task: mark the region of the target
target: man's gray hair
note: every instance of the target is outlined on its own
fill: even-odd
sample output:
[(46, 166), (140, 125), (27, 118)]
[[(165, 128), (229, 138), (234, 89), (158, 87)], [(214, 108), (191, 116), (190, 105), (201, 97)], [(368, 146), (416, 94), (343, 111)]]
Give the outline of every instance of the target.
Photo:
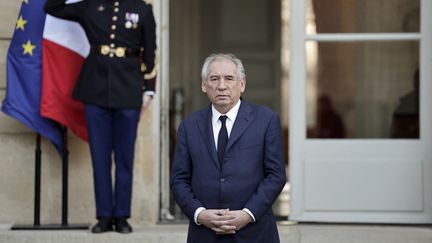
[(237, 76), (239, 80), (245, 80), (246, 77), (244, 67), (241, 60), (239, 59), (234, 55), (230, 53), (215, 53), (217, 54), (212, 54), (206, 58), (204, 63), (202, 67), (202, 73), (201, 71), (202, 81), (206, 81), (208, 77), (209, 67), (214, 61), (223, 59), (227, 59), (231, 61), (236, 65), (237, 69)]

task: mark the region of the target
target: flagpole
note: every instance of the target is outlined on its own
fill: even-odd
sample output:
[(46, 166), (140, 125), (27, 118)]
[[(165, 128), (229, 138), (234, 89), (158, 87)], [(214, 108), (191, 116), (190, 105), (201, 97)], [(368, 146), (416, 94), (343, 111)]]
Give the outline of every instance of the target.
[(68, 129), (64, 126), (62, 126), (61, 131), (62, 129), (63, 145), (62, 157), (63, 165), (62, 186), (62, 225), (68, 225), (68, 157), (69, 153), (68, 148)]
[(41, 135), (38, 133), (36, 133), (36, 139), (35, 160), (35, 188), (34, 198), (35, 196), (34, 203), (34, 226), (40, 226), (40, 203), (41, 173)]
[(62, 163), (63, 167), (62, 172), (62, 219), (61, 224), (54, 224), (40, 225), (40, 204), (41, 198), (40, 196), (41, 186), (41, 136), (38, 132), (36, 135), (35, 164), (35, 177), (34, 210), (34, 221), (33, 225), (13, 225), (10, 230), (88, 230), (90, 224), (74, 224), (72, 225), (68, 224), (68, 157), (69, 153), (68, 148), (68, 131), (66, 127), (62, 126), (60, 127), (63, 141), (62, 158)]

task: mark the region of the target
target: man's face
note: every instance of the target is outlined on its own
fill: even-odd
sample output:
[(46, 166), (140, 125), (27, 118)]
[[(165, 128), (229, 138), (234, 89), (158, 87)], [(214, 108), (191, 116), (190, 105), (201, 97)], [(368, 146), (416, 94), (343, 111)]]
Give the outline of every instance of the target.
[(219, 59), (212, 62), (209, 67), (208, 78), (202, 82), (202, 91), (207, 94), (208, 98), (218, 111), (224, 114), (228, 112), (232, 107), (236, 105), (241, 95), (245, 89), (246, 80), (239, 80), (235, 63), (234, 63), (228, 59)]

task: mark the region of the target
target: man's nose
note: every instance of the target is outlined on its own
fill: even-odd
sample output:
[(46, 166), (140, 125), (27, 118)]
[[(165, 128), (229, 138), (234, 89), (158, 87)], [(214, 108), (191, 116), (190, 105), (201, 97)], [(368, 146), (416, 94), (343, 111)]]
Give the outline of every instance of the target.
[(221, 78), (218, 84), (217, 88), (220, 90), (225, 90), (227, 88), (225, 79), (223, 78)]

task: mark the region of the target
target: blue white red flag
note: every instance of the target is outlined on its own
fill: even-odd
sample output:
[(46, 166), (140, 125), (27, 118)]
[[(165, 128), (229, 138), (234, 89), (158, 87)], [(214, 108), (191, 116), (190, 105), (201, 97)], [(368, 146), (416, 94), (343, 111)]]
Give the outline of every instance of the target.
[[(84, 113), (84, 107), (82, 103), (72, 98), (73, 89), (85, 58), (89, 54), (90, 46), (84, 31), (78, 23), (57, 18), (47, 14), (44, 28), (42, 45), (43, 47), (43, 74), (42, 91), (41, 112), (42, 116), (47, 117), (56, 121), (70, 129), (73, 133), (82, 139), (88, 142), (88, 137)], [(67, 2), (76, 2), (76, 0)]]
[(89, 44), (82, 28), (76, 23), (59, 19), (46, 14), (43, 9), (46, 0), (28, 0), (23, 1), (15, 29), (8, 52), (6, 69), (7, 75), (6, 97), (3, 101), (2, 111), (8, 115), (16, 119), (51, 141), (60, 152), (63, 148), (60, 124), (65, 126), (80, 138), (87, 140), (87, 132), (84, 115), (83, 104), (73, 99), (71, 94), (83, 62), (89, 51)]

